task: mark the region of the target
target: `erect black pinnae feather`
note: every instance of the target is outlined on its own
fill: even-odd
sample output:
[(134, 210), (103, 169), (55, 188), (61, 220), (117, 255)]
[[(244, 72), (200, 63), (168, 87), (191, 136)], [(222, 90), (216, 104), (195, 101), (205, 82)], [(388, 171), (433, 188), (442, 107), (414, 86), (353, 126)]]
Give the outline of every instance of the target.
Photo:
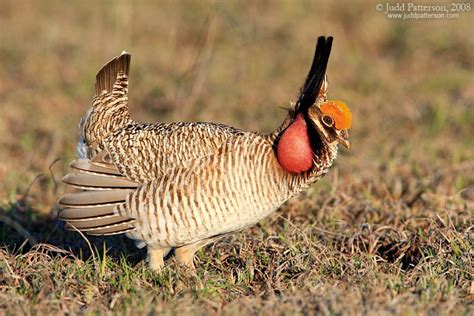
[(307, 113), (308, 109), (314, 104), (321, 88), (325, 76), (332, 45), (333, 37), (319, 36), (317, 42), (315, 52), (312, 64), (307, 76), (305, 82), (300, 91), (300, 94), (295, 109), (295, 113)]

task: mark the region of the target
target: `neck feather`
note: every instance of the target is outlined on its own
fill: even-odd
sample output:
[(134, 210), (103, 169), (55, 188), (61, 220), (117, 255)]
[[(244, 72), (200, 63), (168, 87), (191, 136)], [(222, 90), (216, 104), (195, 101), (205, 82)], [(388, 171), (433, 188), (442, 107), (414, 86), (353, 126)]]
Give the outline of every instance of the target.
[[(328, 144), (323, 141), (322, 137), (314, 128), (306, 126), (306, 137), (303, 137), (301, 133), (293, 133), (290, 129), (290, 133), (296, 134), (296, 138), (300, 138), (300, 139), (292, 139), (300, 144), (302, 139), (305, 144), (309, 136), (311, 150), (310, 155), (312, 162), (311, 166), (305, 170), (298, 172), (288, 170), (281, 164), (281, 160), (279, 156), (279, 149), (282, 149), (281, 154), (285, 153), (287, 149), (291, 149), (291, 147), (295, 145), (291, 143), (282, 144), (281, 140), (290, 127), (298, 120), (298, 117), (294, 120), (292, 113), (289, 113), (280, 127), (274, 132), (266, 136), (268, 140), (271, 143), (280, 165), (284, 170), (291, 173), (296, 176), (300, 176), (304, 178), (304, 182), (308, 182), (313, 183), (328, 171), (337, 155), (337, 151), (338, 149), (336, 144)], [(307, 156), (302, 160), (307, 161)], [(288, 148), (280, 147), (282, 145)], [(303, 155), (307, 154), (305, 150)]]

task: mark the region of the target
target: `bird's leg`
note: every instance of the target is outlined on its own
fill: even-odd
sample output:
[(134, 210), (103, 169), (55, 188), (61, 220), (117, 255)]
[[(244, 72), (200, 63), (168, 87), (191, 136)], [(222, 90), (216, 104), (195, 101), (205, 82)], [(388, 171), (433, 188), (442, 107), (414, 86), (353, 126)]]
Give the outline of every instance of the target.
[(207, 244), (209, 242), (206, 240), (202, 241), (200, 241), (190, 244), (176, 248), (175, 253), (178, 264), (179, 263), (186, 266), (192, 270), (194, 271), (195, 269), (193, 261), (194, 256), (197, 250), (198, 250)]
[(164, 265), (164, 258), (163, 258), (165, 254), (168, 250), (168, 248), (154, 248), (150, 246), (148, 246), (148, 261), (150, 269), (156, 272), (160, 272), (162, 269)]
[(225, 236), (223, 235), (219, 235), (213, 237), (180, 247), (175, 249), (175, 253), (178, 263), (182, 264), (186, 266), (194, 271), (195, 269), (193, 261), (194, 256), (197, 251), (201, 248)]

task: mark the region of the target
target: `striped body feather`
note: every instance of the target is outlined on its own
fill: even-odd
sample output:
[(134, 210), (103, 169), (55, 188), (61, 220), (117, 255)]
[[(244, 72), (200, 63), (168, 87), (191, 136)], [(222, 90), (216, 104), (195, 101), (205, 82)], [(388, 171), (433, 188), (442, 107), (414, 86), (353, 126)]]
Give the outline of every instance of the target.
[[(198, 158), (183, 160), (171, 167), (161, 169), (166, 171), (157, 176), (151, 176), (147, 179), (134, 181), (130, 177), (122, 175), (114, 164), (99, 169), (100, 162), (83, 160), (75, 161), (70, 165), (77, 171), (64, 177), (63, 182), (86, 191), (66, 195), (59, 202), (65, 209), (60, 216), (77, 228), (85, 231), (90, 234), (98, 234), (97, 227), (106, 228), (109, 235), (134, 230), (129, 236), (150, 245), (165, 247), (175, 247), (235, 231), (256, 223), (271, 213), (288, 199), (306, 188), (327, 172), (331, 163), (302, 174), (288, 173), (279, 166), (273, 150), (273, 135), (265, 136), (253, 133), (239, 131), (225, 141), (220, 147), (210, 154)], [(324, 154), (330, 162), (336, 157), (336, 148), (324, 148)], [(71, 220), (71, 216), (81, 212), (87, 215)], [(96, 216), (90, 216), (90, 209), (98, 209)], [(113, 214), (113, 218), (106, 221), (102, 218)], [(97, 219), (103, 220), (99, 226)], [(88, 223), (79, 225), (79, 221)], [(115, 230), (111, 230), (116, 223)]]
[(136, 229), (131, 235), (135, 239), (143, 240), (148, 244), (164, 247), (176, 247), (238, 230), (256, 223), (274, 211), (289, 198), (305, 189), (318, 178), (327, 172), (327, 168), (314, 170), (308, 173), (298, 174), (289, 173), (280, 168), (273, 151), (272, 144), (267, 137), (251, 133), (243, 133), (230, 139), (213, 154), (189, 161), (183, 166), (171, 168), (161, 177), (145, 183), (127, 197), (126, 202), (117, 209), (118, 214), (136, 219)]

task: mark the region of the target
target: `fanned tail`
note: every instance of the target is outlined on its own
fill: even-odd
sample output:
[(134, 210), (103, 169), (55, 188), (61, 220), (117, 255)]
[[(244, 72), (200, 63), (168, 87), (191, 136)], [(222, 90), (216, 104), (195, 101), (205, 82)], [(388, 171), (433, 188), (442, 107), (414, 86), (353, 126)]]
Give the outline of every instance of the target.
[(131, 60), (131, 56), (128, 52), (123, 51), (120, 56), (116, 57), (103, 66), (96, 76), (96, 80), (95, 87), (96, 97), (104, 93), (121, 93), (126, 94), (128, 89), (128, 80)]
[(81, 120), (79, 127), (80, 138), (78, 148), (79, 157), (84, 158), (90, 158), (99, 152), (104, 149), (102, 142), (109, 134), (115, 130), (133, 122), (130, 117), (128, 110), (128, 83), (131, 59), (131, 55), (124, 51), (121, 55), (116, 57), (103, 66), (96, 76), (95, 93), (92, 106), (87, 113)]

